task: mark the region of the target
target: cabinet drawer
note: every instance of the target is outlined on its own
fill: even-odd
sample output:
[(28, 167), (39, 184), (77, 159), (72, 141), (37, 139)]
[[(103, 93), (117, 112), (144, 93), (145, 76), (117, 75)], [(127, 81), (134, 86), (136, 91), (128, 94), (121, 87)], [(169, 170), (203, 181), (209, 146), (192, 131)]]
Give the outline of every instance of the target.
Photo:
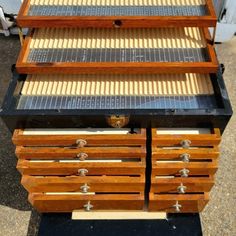
[(194, 193), (209, 192), (213, 186), (214, 184), (214, 178), (212, 177), (191, 177), (187, 178), (177, 177), (170, 176), (172, 177), (157, 177), (153, 176), (151, 182), (152, 182), (150, 191), (154, 193), (177, 193), (181, 194), (188, 193)]
[(81, 209), (90, 210), (142, 210), (144, 205), (144, 196), (141, 194), (109, 194), (89, 195), (67, 194), (49, 194), (33, 193), (29, 195), (29, 200), (36, 209), (41, 212), (71, 212), (74, 210), (79, 210)]
[(131, 175), (140, 175), (145, 173), (145, 162), (102, 162), (94, 163), (70, 161), (32, 161), (24, 160), (20, 159), (17, 164), (17, 168), (22, 174), (29, 175), (84, 175), (88, 176), (95, 175), (109, 175), (113, 176), (126, 175), (130, 176)]
[(219, 145), (221, 138), (219, 129), (216, 128), (212, 131), (208, 129), (165, 129), (160, 128), (158, 129), (152, 129), (152, 144), (153, 146), (164, 147), (170, 146), (171, 147), (182, 147), (186, 149), (192, 147), (205, 146), (210, 147), (214, 146)]
[(146, 147), (97, 147), (77, 148), (55, 147), (32, 147), (16, 146), (16, 157), (23, 159), (68, 159), (89, 160), (105, 158), (113, 159), (124, 158), (146, 158)]
[(73, 129), (72, 130), (66, 129), (52, 129), (54, 130), (46, 129), (30, 129), (22, 130), (18, 129), (14, 132), (12, 141), (15, 145), (24, 146), (48, 146), (66, 146), (82, 148), (82, 147), (99, 146), (139, 146), (146, 145), (146, 129), (138, 129), (134, 131), (137, 133), (130, 133), (131, 129), (111, 129)]
[(191, 148), (187, 149), (179, 148), (181, 149), (167, 148), (158, 148), (154, 146), (153, 145), (152, 152), (152, 160), (168, 160), (184, 161), (199, 160), (210, 159), (214, 159), (218, 158), (219, 154), (219, 149), (218, 147), (210, 148)]
[(131, 177), (127, 176), (114, 176), (116, 177), (108, 176), (83, 177), (71, 176), (62, 177), (36, 176), (38, 177), (30, 176), (23, 176), (21, 182), (24, 187), (30, 192), (82, 192), (80, 193), (92, 192), (143, 192), (144, 188), (145, 180), (144, 175), (140, 176)]
[(212, 161), (206, 162), (191, 162), (187, 163), (168, 161), (170, 162), (153, 162), (152, 166), (153, 166), (152, 174), (155, 175), (168, 175), (181, 176), (186, 177), (194, 175), (210, 175), (215, 174), (218, 168), (218, 163), (217, 159)]
[(163, 211), (169, 213), (191, 213), (200, 212), (202, 211), (209, 200), (209, 196), (207, 193), (201, 194), (188, 194), (184, 195), (166, 194), (162, 194), (162, 195), (150, 193), (149, 210), (152, 211)]

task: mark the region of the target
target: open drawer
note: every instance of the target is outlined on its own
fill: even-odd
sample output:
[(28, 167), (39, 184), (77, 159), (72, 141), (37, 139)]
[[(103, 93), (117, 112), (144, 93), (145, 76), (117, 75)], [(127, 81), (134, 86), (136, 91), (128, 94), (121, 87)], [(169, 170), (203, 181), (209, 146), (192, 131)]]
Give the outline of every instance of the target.
[[(114, 115), (119, 118), (124, 119), (126, 127), (195, 127), (218, 127), (222, 133), (232, 114), (232, 110), (222, 76), (220, 71), (216, 74), (181, 74), (113, 75), (30, 75), (27, 76), (15, 74), (15, 71), (6, 96), (4, 100), (2, 112), (0, 114), (4, 121), (12, 132), (16, 129), (27, 128), (43, 128), (108, 127), (112, 127), (108, 119)], [(145, 143), (145, 135), (135, 134), (124, 135), (124, 139), (118, 135), (117, 139), (112, 143), (115, 145), (129, 139), (129, 144), (136, 144), (140, 145)], [(32, 142), (36, 145), (40, 145), (41, 140), (33, 136), (31, 141), (31, 135), (27, 142)], [(26, 141), (26, 137), (19, 133), (19, 138), (15, 137), (18, 145), (22, 145), (21, 139)], [(67, 145), (73, 144), (78, 136), (68, 139)], [(218, 143), (219, 139), (216, 134), (212, 134), (212, 140)]]
[(158, 27), (169, 26), (176, 27), (177, 25), (184, 26), (216, 26), (216, 18), (213, 5), (211, 0), (195, 0), (187, 1), (181, 0), (177, 1), (173, 0), (163, 1), (159, 0), (149, 1), (136, 1), (132, 0), (120, 1), (106, 1), (98, 0), (94, 1), (78, 0), (64, 0), (60, 1), (52, 0), (25, 0), (23, 3), (17, 18), (17, 23), (22, 27), (111, 27)]
[(91, 194), (86, 195), (82, 194), (70, 193), (33, 193), (29, 195), (29, 200), (34, 207), (40, 212), (71, 212), (74, 210), (79, 210), (83, 209), (87, 211), (98, 210), (142, 210), (144, 206), (144, 195), (135, 193), (133, 194), (100, 194), (96, 195), (96, 194), (91, 195)]
[(42, 28), (32, 30), (25, 40), (16, 65), (17, 71), (24, 74), (33, 74), (58, 73), (58, 71), (63, 74), (86, 74), (91, 73), (95, 74), (114, 73), (118, 74), (177, 73), (216, 73), (218, 67), (218, 63), (214, 49), (210, 40), (210, 36), (207, 28), (196, 28), (186, 27), (184, 28), (126, 29), (121, 30), (117, 29), (81, 28), (83, 29), (75, 28), (68, 29), (62, 28)]

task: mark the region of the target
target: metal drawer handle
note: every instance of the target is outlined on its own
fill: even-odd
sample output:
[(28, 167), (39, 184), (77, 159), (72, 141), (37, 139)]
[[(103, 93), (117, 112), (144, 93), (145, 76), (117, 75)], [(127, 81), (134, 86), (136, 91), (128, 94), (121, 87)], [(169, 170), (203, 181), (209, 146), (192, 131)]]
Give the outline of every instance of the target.
[(90, 188), (91, 187), (87, 185), (87, 183), (83, 185), (80, 187), (82, 193), (87, 193)]
[(190, 156), (190, 154), (186, 153), (184, 153), (180, 155), (181, 160), (184, 162), (189, 162)]
[(82, 139), (78, 139), (77, 141), (76, 139), (76, 145), (80, 148), (85, 147), (83, 146), (87, 145), (87, 141)]
[(77, 155), (77, 159), (78, 157), (80, 161), (84, 161), (88, 158), (88, 154), (84, 153), (80, 153), (78, 154)]
[(186, 191), (187, 187), (182, 184), (184, 183), (181, 183), (180, 186), (177, 187), (177, 190), (179, 194), (184, 194)]
[(80, 169), (79, 168), (78, 173), (81, 177), (86, 176), (86, 175), (88, 172), (88, 170), (86, 169)]
[(190, 171), (189, 170), (184, 168), (183, 170), (182, 168), (179, 172), (182, 178), (183, 177), (188, 177), (188, 175)]
[(191, 141), (189, 140), (182, 140), (180, 143), (183, 148), (188, 149), (190, 147), (191, 143)]
[(180, 208), (182, 208), (182, 205), (179, 204), (177, 200), (175, 205), (172, 206), (174, 207), (176, 212), (180, 212), (181, 211)]
[(93, 206), (89, 200), (88, 203), (83, 206), (85, 209), (85, 211), (90, 211), (93, 207)]

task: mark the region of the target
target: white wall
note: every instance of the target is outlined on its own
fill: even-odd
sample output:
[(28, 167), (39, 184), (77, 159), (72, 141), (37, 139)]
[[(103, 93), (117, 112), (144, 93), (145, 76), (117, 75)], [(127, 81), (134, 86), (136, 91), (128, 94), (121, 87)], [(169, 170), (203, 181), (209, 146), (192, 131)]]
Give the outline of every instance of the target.
[(0, 6), (3, 7), (5, 13), (13, 14), (17, 14), (19, 10), (21, 4), (23, 0), (0, 0)]

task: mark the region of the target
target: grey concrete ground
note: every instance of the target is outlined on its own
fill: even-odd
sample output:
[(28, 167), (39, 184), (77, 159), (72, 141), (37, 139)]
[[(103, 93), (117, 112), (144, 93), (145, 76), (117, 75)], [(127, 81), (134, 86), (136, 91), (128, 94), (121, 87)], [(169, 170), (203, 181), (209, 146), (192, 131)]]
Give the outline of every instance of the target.
[[(36, 235), (39, 220), (39, 216), (31, 207), (27, 200), (27, 193), (20, 184), (20, 176), (16, 169), (16, 159), (14, 155), (14, 147), (11, 142), (11, 135), (0, 120), (0, 236), (13, 236), (11, 235), (23, 236), (27, 235), (30, 236)], [(215, 236), (231, 236), (236, 235), (236, 203), (235, 199), (236, 165), (236, 115), (231, 120), (223, 136), (223, 140), (221, 146), (221, 153), (219, 170), (216, 176), (216, 184), (211, 193), (211, 199), (201, 216), (204, 235)], [(6, 38), (0, 35), (0, 104), (6, 92), (11, 75), (10, 69), (11, 64), (15, 63), (20, 47), (19, 42), (17, 37)], [(227, 86), (233, 107), (236, 108), (236, 37), (229, 42), (221, 45), (217, 45), (217, 50), (220, 62), (224, 62), (226, 67), (224, 78)]]

